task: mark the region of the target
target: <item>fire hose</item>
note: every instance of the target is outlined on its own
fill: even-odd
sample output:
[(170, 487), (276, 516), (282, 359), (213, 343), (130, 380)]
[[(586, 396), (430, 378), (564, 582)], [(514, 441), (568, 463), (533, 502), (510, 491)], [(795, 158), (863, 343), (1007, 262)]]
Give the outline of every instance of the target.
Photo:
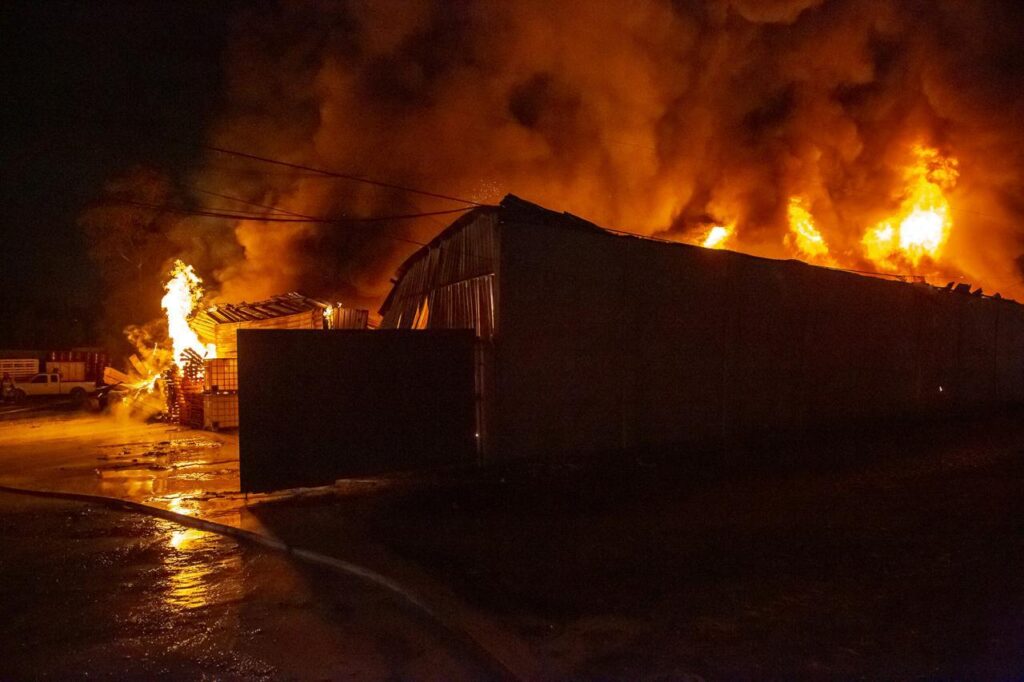
[(518, 680), (524, 677), (515, 673), (496, 655), (474, 637), (437, 611), (412, 592), (395, 581), (365, 567), (310, 550), (296, 547), (259, 533), (183, 514), (133, 501), (112, 497), (82, 493), (27, 489), (0, 484), (0, 493), (4, 493), (95, 504), (122, 512), (144, 514), (184, 526), (224, 536), (239, 541), (287, 554), (310, 564), (326, 568), (335, 572), (351, 576), (392, 593), (437, 624), (465, 645), (494, 671), (496, 677), (500, 679)]

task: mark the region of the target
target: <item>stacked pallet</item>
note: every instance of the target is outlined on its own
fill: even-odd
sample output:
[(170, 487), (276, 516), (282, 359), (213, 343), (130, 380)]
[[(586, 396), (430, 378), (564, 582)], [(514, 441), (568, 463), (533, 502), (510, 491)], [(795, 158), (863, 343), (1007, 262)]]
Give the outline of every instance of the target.
[(181, 369), (174, 365), (163, 374), (166, 402), (166, 416), (168, 421), (189, 425), (203, 421), (201, 401), (197, 402), (193, 397), (203, 392), (204, 380), (204, 360), (192, 350), (186, 350), (180, 361)]

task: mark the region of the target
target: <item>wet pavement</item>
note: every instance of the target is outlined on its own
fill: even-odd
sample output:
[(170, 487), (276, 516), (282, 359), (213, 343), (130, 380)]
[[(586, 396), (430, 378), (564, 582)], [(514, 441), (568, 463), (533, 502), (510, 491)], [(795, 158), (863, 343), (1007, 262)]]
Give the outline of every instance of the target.
[[(305, 564), (286, 554), (266, 550), (161, 519), (117, 511), (86, 503), (50, 500), (0, 493), (0, 650), (0, 679), (91, 677), (259, 679), (482, 679), (492, 673), (464, 643), (399, 599), (361, 580)], [(0, 422), (0, 484), (37, 490), (61, 490), (127, 499), (235, 526), (258, 527), (257, 517), (244, 512), (246, 500), (238, 491), (238, 449), (235, 435), (197, 432), (163, 424), (147, 424), (92, 414), (30, 411), (25, 415)]]
[(0, 483), (15, 487), (101, 495), (130, 500), (187, 514), (194, 514), (232, 525), (238, 525), (238, 512), (246, 501), (239, 491), (237, 435), (197, 431), (162, 423), (148, 423), (89, 413), (42, 411), (17, 419), (0, 421)]
[(247, 498), (238, 492), (238, 445), (236, 436), (112, 419), (88, 413), (28, 412), (0, 422), (0, 484), (112, 496), (224, 523), (377, 571), (425, 600), (449, 630), (379, 587), (272, 552), (163, 520), (89, 505), (0, 495), (0, 680), (48, 677), (275, 679), (481, 679), (495, 675), (497, 661), (522, 679), (1016, 679), (1024, 668), (1023, 510), (1024, 492), (1024, 413), (1019, 412), (929, 423), (748, 453), (742, 467), (693, 457), (685, 462), (583, 467), (558, 463), (418, 477), (348, 481), (323, 490)]
[(482, 679), (488, 674), (432, 625), (400, 603), (349, 578), (296, 564), (285, 555), (246, 547), (217, 535), (184, 528), (163, 520), (105, 510), (81, 503), (41, 500), (0, 493), (0, 613), (0, 679), (54, 678), (181, 679)]

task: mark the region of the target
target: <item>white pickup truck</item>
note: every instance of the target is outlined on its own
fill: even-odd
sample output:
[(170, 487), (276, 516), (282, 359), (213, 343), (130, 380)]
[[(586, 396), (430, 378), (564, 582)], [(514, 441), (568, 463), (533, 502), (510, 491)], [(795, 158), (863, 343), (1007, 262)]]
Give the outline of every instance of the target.
[(62, 381), (59, 373), (37, 374), (26, 381), (15, 383), (14, 398), (16, 402), (21, 402), (27, 397), (34, 397), (66, 395), (78, 401), (82, 401), (97, 390), (95, 382), (79, 381)]

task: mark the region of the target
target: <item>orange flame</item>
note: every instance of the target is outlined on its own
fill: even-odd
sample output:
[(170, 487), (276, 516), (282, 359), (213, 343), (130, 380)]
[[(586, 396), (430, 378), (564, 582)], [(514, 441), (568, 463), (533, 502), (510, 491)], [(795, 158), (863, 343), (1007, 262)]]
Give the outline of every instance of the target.
[(173, 362), (178, 363), (185, 351), (190, 350), (205, 358), (217, 357), (214, 344), (203, 345), (189, 323), (193, 316), (196, 308), (204, 295), (201, 278), (195, 273), (193, 267), (180, 260), (176, 260), (171, 274), (171, 278), (165, 285), (166, 293), (160, 303), (166, 314), (169, 334), (173, 349)]
[(717, 249), (724, 248), (727, 242), (731, 239), (733, 232), (733, 226), (726, 226), (716, 225), (711, 228), (705, 237), (702, 243), (703, 247)]
[(789, 233), (785, 238), (785, 244), (807, 260), (824, 264), (833, 264), (827, 244), (817, 227), (813, 217), (805, 204), (805, 200), (800, 197), (792, 197), (789, 201), (787, 208), (787, 214), (789, 225)]
[(878, 266), (892, 270), (906, 264), (917, 267), (925, 257), (934, 260), (939, 257), (952, 229), (949, 204), (942, 191), (954, 188), (958, 177), (958, 160), (944, 157), (937, 150), (917, 144), (913, 149), (915, 163), (904, 172), (906, 190), (898, 213), (894, 218), (880, 223), (866, 232), (862, 240), (865, 255)]

